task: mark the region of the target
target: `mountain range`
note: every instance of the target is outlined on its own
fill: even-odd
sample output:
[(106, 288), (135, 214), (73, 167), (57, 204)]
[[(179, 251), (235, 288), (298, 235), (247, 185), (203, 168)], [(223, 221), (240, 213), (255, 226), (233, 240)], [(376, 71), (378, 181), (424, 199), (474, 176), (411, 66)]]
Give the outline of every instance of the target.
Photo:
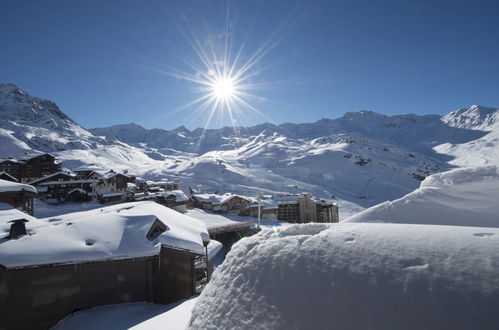
[(388, 116), (370, 111), (348, 112), (338, 119), (322, 119), (316, 122), (299, 124), (287, 123), (278, 125), (267, 123), (251, 127), (225, 127), (218, 129), (196, 129), (191, 131), (182, 126), (173, 130), (147, 129), (133, 123), (102, 128), (84, 129), (61, 111), (54, 102), (31, 96), (13, 84), (0, 84), (0, 157), (19, 157), (34, 150), (51, 153), (63, 161), (64, 166), (71, 169), (81, 165), (93, 163), (117, 170), (128, 170), (148, 179), (180, 179), (184, 186), (205, 192), (234, 192), (252, 195), (256, 193), (294, 193), (309, 191), (318, 197), (339, 202), (343, 218), (366, 207), (401, 197), (419, 187), (421, 181), (428, 175), (458, 167), (498, 164), (499, 127), (498, 109), (474, 105), (445, 115), (417, 115), (413, 114)]

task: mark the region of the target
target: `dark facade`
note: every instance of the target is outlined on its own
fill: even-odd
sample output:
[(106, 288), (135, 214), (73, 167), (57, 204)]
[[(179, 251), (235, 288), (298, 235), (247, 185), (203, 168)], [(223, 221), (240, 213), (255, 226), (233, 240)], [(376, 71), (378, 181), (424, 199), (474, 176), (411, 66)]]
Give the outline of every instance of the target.
[(293, 222), (298, 222), (300, 218), (300, 214), (299, 205), (298, 203), (278, 203), (278, 220), (283, 221), (290, 222), (295, 223)]
[(92, 186), (97, 180), (69, 180), (67, 181), (54, 181), (44, 182), (38, 185), (40, 191), (45, 197), (50, 198), (54, 198), (63, 201), (70, 200), (71, 198), (70, 194), (77, 190), (81, 192), (85, 191), (90, 197), (92, 194)]
[(0, 172), (3, 171), (13, 176), (22, 182), (26, 182), (57, 172), (61, 170), (61, 165), (56, 161), (55, 157), (49, 154), (42, 154), (31, 157), (27, 157), (19, 160), (7, 159), (0, 161)]
[(339, 222), (339, 217), (338, 206), (334, 204), (330, 203), (326, 203), (322, 202), (323, 203), (318, 203), (316, 204), (317, 212), (317, 222), (334, 223)]
[(10, 174), (6, 172), (0, 172), (0, 179), (3, 180), (14, 182), (19, 182), (19, 180)]
[(162, 304), (168, 304), (184, 298), (188, 298), (196, 293), (196, 274), (195, 259), (200, 256), (189, 252), (174, 250), (162, 246), (158, 256), (81, 263), (68, 265), (51, 265), (6, 269), (0, 265), (0, 330), (9, 329), (48, 329), (70, 313), (81, 309), (110, 304), (144, 301)]
[(33, 215), (34, 208), (33, 203), (33, 199), (37, 194), (33, 192), (29, 191), (21, 190), (23, 191), (16, 191), (0, 192), (0, 202), (6, 203), (30, 215)]
[(61, 164), (57, 163), (55, 157), (49, 154), (44, 154), (29, 158), (24, 160), (27, 164), (25, 172), (25, 178), (29, 179), (30, 178), (38, 178), (57, 172), (61, 170)]

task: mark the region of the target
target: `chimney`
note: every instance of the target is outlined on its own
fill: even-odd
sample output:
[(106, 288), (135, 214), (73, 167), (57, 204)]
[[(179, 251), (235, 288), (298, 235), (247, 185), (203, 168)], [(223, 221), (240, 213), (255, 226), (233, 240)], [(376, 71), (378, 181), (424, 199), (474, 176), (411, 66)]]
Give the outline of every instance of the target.
[(25, 219), (16, 219), (18, 220), (14, 220), (7, 222), (12, 224), (11, 225), (9, 235), (10, 236), (6, 237), (11, 239), (26, 235), (26, 228), (25, 223), (29, 221)]

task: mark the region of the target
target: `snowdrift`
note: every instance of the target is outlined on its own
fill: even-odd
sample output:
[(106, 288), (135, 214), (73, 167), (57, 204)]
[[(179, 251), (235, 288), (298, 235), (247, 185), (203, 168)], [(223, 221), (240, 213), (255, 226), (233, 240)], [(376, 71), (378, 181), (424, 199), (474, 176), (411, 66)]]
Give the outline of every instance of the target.
[(409, 194), (399, 199), (377, 205), (347, 219), (346, 222), (378, 222), (449, 225), (489, 227), (499, 227), (499, 212), (497, 208), (497, 195), (499, 191), (499, 169), (496, 165), (487, 167), (481, 167), (457, 169), (433, 175), (425, 179), (421, 184), (420, 188)]
[(499, 229), (455, 226), (361, 223), (340, 223), (335, 225), (317, 224), (295, 225), (280, 231), (266, 230), (255, 236), (246, 238), (235, 244), (223, 265), (216, 270), (209, 285), (204, 289), (194, 309), (188, 329), (426, 329), (496, 329), (499, 322), (499, 258), (497, 254), (499, 247)]

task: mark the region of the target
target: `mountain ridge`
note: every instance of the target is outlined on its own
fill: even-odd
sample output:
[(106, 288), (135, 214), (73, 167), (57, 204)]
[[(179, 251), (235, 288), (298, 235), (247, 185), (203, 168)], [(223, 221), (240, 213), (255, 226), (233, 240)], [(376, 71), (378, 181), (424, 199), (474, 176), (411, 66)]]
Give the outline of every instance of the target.
[(130, 170), (141, 176), (152, 179), (170, 178), (181, 179), (186, 187), (191, 186), (203, 191), (229, 191), (252, 195), (258, 191), (269, 193), (296, 193), (308, 191), (319, 197), (339, 202), (345, 215), (383, 201), (398, 198), (414, 190), (426, 176), (458, 166), (464, 154), (459, 151), (466, 149), (466, 156), (478, 154), (472, 143), (496, 143), (489, 138), (497, 131), (495, 117), (499, 111), (477, 106), (457, 110), (446, 115), (385, 115), (371, 111), (349, 112), (336, 119), (323, 119), (310, 123), (285, 123), (278, 125), (265, 123), (249, 127), (227, 127), (205, 130), (198, 128), (192, 131), (182, 126), (172, 130), (148, 129), (134, 123), (123, 124), (87, 130), (70, 119), (52, 102), (30, 96), (14, 85), (0, 85), (0, 119), (4, 119), (0, 124), (0, 151), (2, 156), (13, 156), (32, 150), (54, 153), (69, 168), (91, 163), (118, 170)]

